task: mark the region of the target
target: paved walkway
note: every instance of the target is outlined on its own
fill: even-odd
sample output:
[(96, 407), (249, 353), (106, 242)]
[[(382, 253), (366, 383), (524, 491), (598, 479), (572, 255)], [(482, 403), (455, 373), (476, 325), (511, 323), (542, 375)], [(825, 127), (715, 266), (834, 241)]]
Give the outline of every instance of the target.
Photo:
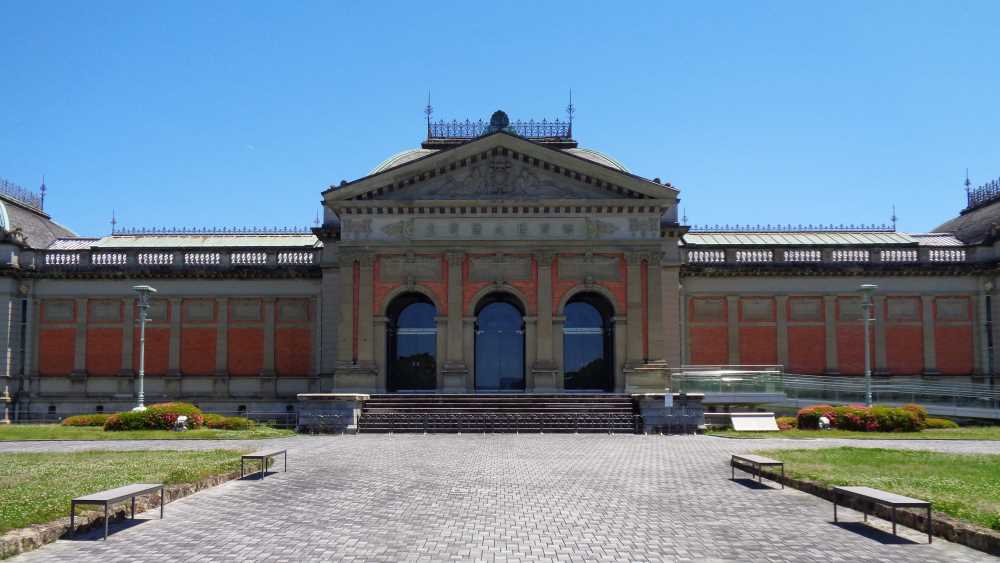
[[(167, 505), (166, 518), (119, 526), (105, 543), (92, 535), (76, 540), (62, 540), (12, 561), (143, 561), (466, 560), (547, 561), (568, 560), (899, 561), (983, 561), (988, 555), (937, 539), (929, 546), (919, 532), (901, 527), (903, 541), (894, 541), (883, 522), (874, 521), (879, 528), (833, 524), (830, 503), (792, 489), (759, 488), (744, 480), (729, 481), (728, 452), (775, 447), (822, 447), (846, 443), (868, 447), (898, 447), (1000, 453), (1000, 443), (819, 440), (733, 440), (713, 437), (570, 435), (366, 435), (272, 440), (289, 446), (289, 470), (263, 479), (231, 482)], [(66, 448), (61, 443), (1, 444), (0, 451), (60, 449), (120, 449), (149, 447), (149, 442), (74, 443)], [(246, 442), (152, 442), (167, 449), (246, 446)], [(860, 515), (844, 509), (846, 520), (860, 520)]]

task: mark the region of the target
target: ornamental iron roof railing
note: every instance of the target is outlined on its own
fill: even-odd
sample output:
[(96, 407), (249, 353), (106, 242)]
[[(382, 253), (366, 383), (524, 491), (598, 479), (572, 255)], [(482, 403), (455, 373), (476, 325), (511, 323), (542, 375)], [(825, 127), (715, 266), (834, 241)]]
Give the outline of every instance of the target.
[(689, 228), (690, 233), (716, 233), (720, 232), (743, 233), (792, 233), (815, 232), (895, 232), (895, 226), (883, 224), (879, 225), (874, 224), (868, 225), (863, 224), (839, 225), (805, 224), (791, 225), (752, 225), (748, 224), (744, 225), (738, 224), (734, 225), (694, 225)]
[(967, 188), (967, 210), (982, 206), (1000, 199), (1000, 179), (983, 184), (983, 185), (972, 190)]
[(313, 233), (308, 227), (300, 227), (288, 226), (284, 227), (254, 226), (244, 226), (224, 227), (137, 227), (115, 228), (112, 232), (112, 236), (152, 235), (157, 236), (184, 235), (304, 235)]
[(570, 122), (557, 119), (536, 121), (532, 120), (508, 122), (506, 126), (498, 127), (482, 119), (475, 121), (468, 120), (462, 121), (453, 120), (449, 122), (445, 121), (432, 122), (428, 124), (428, 139), (470, 139), (478, 137), (500, 130), (530, 139), (572, 139), (572, 127)]
[(41, 194), (32, 191), (10, 181), (0, 178), (0, 194), (4, 195), (28, 206), (39, 210), (43, 210), (44, 198)]

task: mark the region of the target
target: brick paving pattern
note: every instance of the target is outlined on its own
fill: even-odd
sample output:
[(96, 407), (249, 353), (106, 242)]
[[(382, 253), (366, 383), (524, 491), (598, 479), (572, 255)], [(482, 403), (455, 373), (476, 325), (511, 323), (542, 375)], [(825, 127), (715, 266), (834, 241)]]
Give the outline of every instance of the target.
[[(738, 440), (696, 436), (512, 435), (376, 435), (294, 438), (265, 441), (289, 447), (289, 472), (270, 475), (264, 481), (234, 481), (169, 504), (162, 522), (151, 512), (135, 525), (117, 524), (106, 543), (96, 533), (49, 545), (11, 561), (303, 561), (330, 560), (399, 561), (482, 560), (495, 561), (658, 560), (679, 561), (984, 561), (990, 556), (937, 538), (931, 546), (918, 531), (900, 527), (902, 542), (894, 541), (885, 523), (874, 519), (876, 528), (832, 524), (832, 506), (828, 502), (792, 489), (757, 488), (745, 480), (729, 481), (728, 453), (774, 447), (823, 447), (846, 444), (870, 447), (897, 447), (1000, 454), (1000, 442), (953, 442)], [(265, 442), (186, 442), (21, 443), (0, 445), (0, 451), (161, 448), (166, 449), (255, 447)], [(844, 509), (844, 519), (858, 522), (861, 515)]]

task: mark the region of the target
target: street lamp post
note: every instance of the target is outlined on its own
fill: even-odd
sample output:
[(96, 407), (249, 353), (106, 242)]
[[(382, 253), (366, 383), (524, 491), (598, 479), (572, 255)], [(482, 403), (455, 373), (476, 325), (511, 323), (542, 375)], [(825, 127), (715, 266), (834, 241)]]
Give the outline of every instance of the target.
[(140, 342), (139, 351), (138, 388), (137, 405), (132, 411), (143, 411), (147, 408), (144, 405), (144, 376), (145, 326), (148, 314), (150, 295), (157, 292), (156, 288), (146, 285), (139, 285), (131, 288), (138, 293), (138, 304), (140, 319)]
[(870, 324), (873, 319), (872, 314), (873, 303), (872, 302), (872, 296), (877, 287), (875, 284), (862, 284), (859, 289), (863, 294), (863, 302), (862, 306), (864, 318), (864, 354), (865, 370), (864, 374), (865, 380), (865, 403), (867, 407), (872, 407), (872, 382), (870, 334)]

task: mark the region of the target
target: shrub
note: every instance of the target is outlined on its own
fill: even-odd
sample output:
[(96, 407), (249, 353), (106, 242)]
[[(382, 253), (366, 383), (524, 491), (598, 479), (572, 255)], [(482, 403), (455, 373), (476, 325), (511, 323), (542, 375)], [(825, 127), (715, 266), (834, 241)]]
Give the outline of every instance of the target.
[(787, 416), (777, 417), (777, 423), (779, 430), (784, 431), (793, 429), (797, 428), (798, 421), (796, 417)]
[(109, 417), (103, 428), (108, 431), (171, 429), (179, 416), (188, 416), (187, 427), (193, 429), (201, 427), (204, 423), (204, 417), (199, 408), (187, 403), (172, 402), (149, 405), (145, 411), (131, 411), (119, 413)]
[(931, 417), (925, 419), (925, 428), (932, 429), (950, 429), (959, 428), (958, 424), (952, 420), (940, 418), (929, 418)]
[(206, 427), (214, 429), (235, 430), (249, 430), (256, 426), (255, 422), (246, 418), (235, 416), (225, 416), (214, 414), (204, 414), (204, 423)]
[(103, 426), (111, 415), (109, 414), (98, 413), (97, 414), (70, 416), (62, 420), (61, 425), (66, 426)]
[(866, 407), (862, 405), (831, 406), (823, 404), (806, 407), (799, 411), (796, 418), (799, 429), (818, 429), (820, 416), (829, 418), (831, 428), (851, 431), (872, 432), (878, 431), (893, 432), (909, 432), (922, 430), (927, 412), (921, 407), (914, 405), (899, 408), (882, 406)]

